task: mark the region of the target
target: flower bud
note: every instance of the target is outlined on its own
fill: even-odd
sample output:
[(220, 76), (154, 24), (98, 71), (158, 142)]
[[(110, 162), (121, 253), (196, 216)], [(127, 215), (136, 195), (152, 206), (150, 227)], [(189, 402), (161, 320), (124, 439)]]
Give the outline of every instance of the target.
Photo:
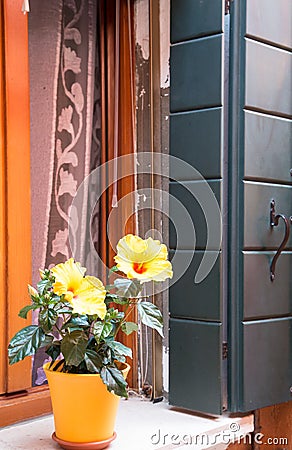
[(41, 269), (39, 269), (40, 278), (43, 279), (45, 278), (45, 272)]
[(36, 289), (30, 285), (28, 283), (28, 291), (31, 298), (33, 298), (34, 296), (34, 298), (38, 297), (38, 293)]

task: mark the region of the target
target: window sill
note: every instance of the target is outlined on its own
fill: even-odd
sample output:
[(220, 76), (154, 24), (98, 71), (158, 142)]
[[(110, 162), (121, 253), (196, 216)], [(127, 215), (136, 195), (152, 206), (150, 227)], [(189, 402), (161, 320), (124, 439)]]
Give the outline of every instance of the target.
[(33, 418), (37, 416), (47, 414), (52, 411), (49, 389), (46, 385), (41, 387), (31, 388), (24, 394), (8, 396), (0, 396), (0, 427), (7, 426), (24, 420), (28, 418)]
[[(121, 400), (116, 426), (117, 438), (111, 445), (110, 450), (141, 450), (204, 449), (224, 450), (233, 442), (237, 443), (241, 437), (245, 437), (248, 443), (249, 433), (253, 433), (253, 415), (238, 417), (231, 417), (227, 416), (213, 417), (201, 416), (172, 408), (165, 402), (156, 404), (135, 398), (127, 401)], [(24, 449), (33, 448), (50, 450), (57, 449), (50, 436), (54, 430), (53, 418), (51, 415), (4, 428), (0, 432), (0, 450), (11, 449)]]

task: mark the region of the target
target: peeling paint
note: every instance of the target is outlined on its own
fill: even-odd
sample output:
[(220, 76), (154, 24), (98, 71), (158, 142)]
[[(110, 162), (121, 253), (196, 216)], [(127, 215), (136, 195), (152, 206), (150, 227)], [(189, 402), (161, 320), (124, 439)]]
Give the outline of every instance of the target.
[(141, 47), (142, 56), (144, 60), (148, 60), (150, 55), (149, 38), (149, 15), (148, 0), (136, 0), (135, 5), (135, 31), (136, 43)]
[(169, 369), (168, 371), (169, 363), (169, 347), (165, 346), (163, 346), (163, 353), (162, 357), (163, 359), (162, 363), (163, 369), (163, 388), (166, 394), (167, 393), (169, 392)]
[[(135, 5), (135, 44), (136, 66), (136, 95), (137, 117), (137, 153), (151, 151), (150, 132), (151, 125), (150, 84), (150, 51), (149, 44), (150, 40), (149, 29), (149, 5), (148, 0), (136, 0)], [(160, 78), (158, 81), (160, 85), (160, 120), (161, 128), (160, 133), (161, 141), (160, 143), (162, 152), (168, 153), (168, 145), (169, 91), (169, 58), (170, 0), (160, 0), (160, 35), (159, 39), (160, 51)], [(145, 348), (145, 341), (141, 346), (140, 355), (141, 365), (147, 374), (147, 380), (151, 385), (152, 379), (152, 359), (151, 334), (147, 335), (148, 348)], [(167, 396), (168, 388), (168, 336), (163, 341), (161, 368), (159, 368), (159, 378), (161, 375), (161, 386), (165, 395)], [(145, 236), (151, 226), (151, 218), (149, 210), (144, 210), (139, 217), (140, 221), (140, 233)], [(142, 189), (150, 186), (151, 181), (148, 174), (143, 174), (138, 177), (138, 189)], [(168, 326), (168, 303), (167, 294), (165, 294), (163, 299), (159, 299), (163, 306), (163, 313), (166, 329)], [(168, 227), (167, 218), (162, 218), (158, 226), (164, 233), (164, 239), (167, 239), (168, 233)], [(139, 195), (137, 199), (141, 206), (148, 198)], [(165, 173), (168, 173), (168, 168), (165, 168)], [(164, 190), (168, 188), (161, 186)]]
[(161, 88), (168, 88), (170, 84), (169, 68), (170, 50), (170, 0), (160, 0), (160, 65), (161, 63), (160, 72), (160, 84)]

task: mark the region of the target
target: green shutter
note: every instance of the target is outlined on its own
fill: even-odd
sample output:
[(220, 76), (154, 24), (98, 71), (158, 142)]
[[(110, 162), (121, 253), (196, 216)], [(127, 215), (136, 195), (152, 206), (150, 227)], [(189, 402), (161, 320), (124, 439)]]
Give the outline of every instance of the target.
[[(291, 99), (292, 73), (292, 5), (291, 0), (232, 0), (230, 15), (230, 68), (224, 67), (224, 6), (220, 0), (171, 0), (171, 44), (170, 153), (194, 166), (207, 180), (216, 197), (224, 218), (223, 243), (218, 259), (209, 275), (199, 284), (194, 284), (194, 276), (203, 257), (207, 235), (204, 215), (195, 198), (195, 193), (201, 181), (187, 173), (170, 183), (170, 217), (175, 216), (179, 224), (178, 202), (188, 211), (196, 231), (196, 243), (189, 238), (182, 222), (179, 231), (182, 235), (177, 238), (176, 231), (170, 223), (170, 246), (174, 261), (174, 272), (178, 271), (196, 248), (195, 255), (187, 271), (170, 287), (170, 349), (169, 400), (172, 405), (219, 415), (225, 407), (234, 412), (245, 412), (291, 399), (292, 365), (292, 231), (284, 251), (277, 261), (275, 281), (270, 280), (270, 264), (284, 236), (285, 227), (282, 219), (277, 227), (270, 227), (270, 203), (274, 199), (276, 214), (292, 215), (292, 122), (292, 103)], [(228, 106), (223, 86), (223, 73), (230, 83)], [(222, 360), (222, 342), (228, 340), (228, 359)], [(226, 404), (226, 369), (228, 363)]]
[[(179, 273), (185, 261), (196, 247), (195, 255), (187, 270), (170, 289), (170, 371), (169, 400), (172, 405), (214, 414), (221, 414), (224, 402), (223, 393), (224, 364), (221, 353), (224, 332), (223, 327), (223, 282), (222, 277), (224, 256), (222, 250), (210, 274), (199, 284), (194, 284), (194, 278), (203, 256), (207, 240), (207, 232), (205, 216), (196, 198), (202, 183), (196, 176), (181, 172), (170, 184), (170, 195), (175, 200), (170, 200), (170, 217), (174, 218), (180, 235), (178, 241), (174, 228), (170, 222), (170, 248), (175, 250), (174, 273)], [(221, 0), (172, 0), (171, 7), (171, 60), (170, 125), (170, 154), (190, 164), (206, 178), (220, 206), (222, 201), (222, 188), (223, 96), (222, 69), (223, 53), (223, 9)], [(189, 213), (196, 232), (196, 244), (185, 231), (186, 226), (177, 209), (177, 202), (184, 206)], [(209, 247), (210, 255), (216, 247), (216, 242), (212, 243), (212, 238)], [(176, 167), (171, 167), (171, 175), (175, 173)]]
[(292, 214), (292, 188), (291, 183), (292, 153), (291, 149), (292, 127), (291, 121), (292, 109), (291, 93), (292, 79), (291, 30), (292, 5), (290, 0), (234, 0), (231, 11), (231, 70), (230, 75), (232, 80), (230, 126), (231, 145), (230, 158), (230, 197), (229, 208), (231, 212), (230, 271), (230, 319), (232, 323), (230, 337), (231, 350), (229, 385), (229, 409), (233, 411), (247, 411), (290, 400), (292, 379), (291, 361), (292, 357), (292, 236), (288, 241), (285, 251), (278, 260), (275, 281), (270, 280), (270, 263), (284, 236), (285, 228), (282, 219), (278, 227), (271, 228), (270, 223), (270, 201), (275, 200), (276, 213), (284, 214), (289, 218)]

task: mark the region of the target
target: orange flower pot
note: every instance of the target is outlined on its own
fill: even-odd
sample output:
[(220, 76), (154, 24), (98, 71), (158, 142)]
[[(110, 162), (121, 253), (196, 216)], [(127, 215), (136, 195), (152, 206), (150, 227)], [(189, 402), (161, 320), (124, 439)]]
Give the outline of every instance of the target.
[[(71, 374), (50, 370), (49, 367), (50, 363), (44, 364), (44, 369), (49, 385), (53, 410), (55, 426), (55, 432), (52, 437), (62, 447), (66, 449), (82, 448), (91, 449), (99, 449), (106, 448), (115, 437), (114, 429), (120, 397), (108, 391), (99, 374)], [(122, 370), (125, 380), (131, 367), (127, 364), (122, 364)]]

